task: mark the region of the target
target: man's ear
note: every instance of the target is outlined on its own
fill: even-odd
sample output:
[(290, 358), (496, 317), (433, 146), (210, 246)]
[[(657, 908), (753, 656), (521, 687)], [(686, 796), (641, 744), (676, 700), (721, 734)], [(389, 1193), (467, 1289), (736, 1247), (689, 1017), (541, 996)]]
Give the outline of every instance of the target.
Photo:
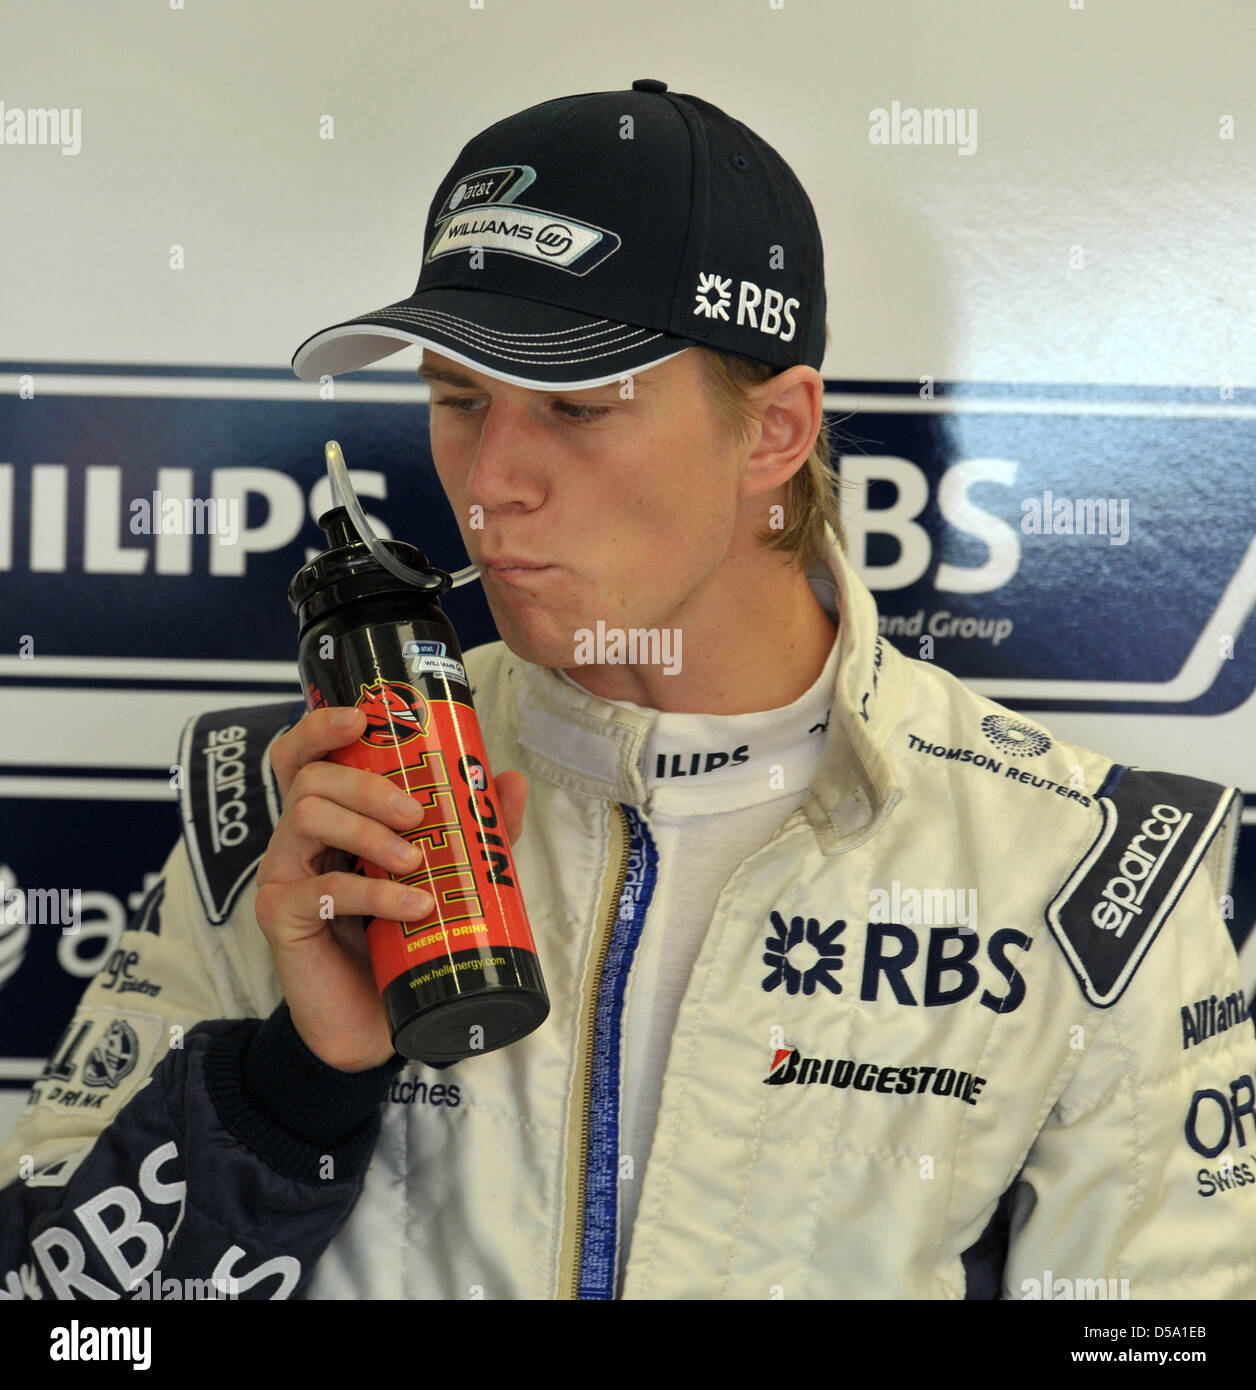
[(816, 370), (800, 363), (752, 388), (759, 414), (756, 440), (751, 447), (743, 474), (740, 496), (751, 496), (785, 485), (808, 460), (823, 422), (823, 379)]

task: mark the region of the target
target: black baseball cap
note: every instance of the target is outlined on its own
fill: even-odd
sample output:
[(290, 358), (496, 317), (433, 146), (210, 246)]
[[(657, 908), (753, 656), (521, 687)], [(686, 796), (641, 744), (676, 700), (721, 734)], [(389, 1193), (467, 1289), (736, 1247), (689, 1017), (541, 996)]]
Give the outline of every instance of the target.
[(550, 100), (498, 121), (466, 144), (429, 206), (420, 278), (410, 297), (322, 330), (301, 343), (291, 362), (296, 375), (306, 382), (355, 370), (418, 343), (492, 377), (533, 389), (594, 387), (652, 367), (697, 344), (786, 368), (800, 363), (821, 369), (826, 308), (821, 236), (812, 204), (790, 167), (770, 144), (716, 106), (647, 77), (626, 90), (578, 94)]

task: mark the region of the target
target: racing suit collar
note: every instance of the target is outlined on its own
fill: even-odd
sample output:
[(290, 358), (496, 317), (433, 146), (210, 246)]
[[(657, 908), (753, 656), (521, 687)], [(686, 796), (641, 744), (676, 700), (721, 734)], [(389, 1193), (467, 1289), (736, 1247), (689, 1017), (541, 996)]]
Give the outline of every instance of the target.
[[(851, 849), (876, 830), (903, 794), (883, 745), (905, 691), (907, 666), (885, 662), (886, 643), (878, 636), (875, 600), (844, 554), (831, 527), (826, 527), (826, 567), (807, 572), (815, 596), (837, 625), (839, 649), (833, 704), (819, 765), (803, 809), (826, 853)], [(522, 771), (578, 794), (641, 807), (648, 796), (640, 765), (652, 728), (652, 718), (571, 685), (554, 671), (514, 657), (509, 676), (517, 716)]]

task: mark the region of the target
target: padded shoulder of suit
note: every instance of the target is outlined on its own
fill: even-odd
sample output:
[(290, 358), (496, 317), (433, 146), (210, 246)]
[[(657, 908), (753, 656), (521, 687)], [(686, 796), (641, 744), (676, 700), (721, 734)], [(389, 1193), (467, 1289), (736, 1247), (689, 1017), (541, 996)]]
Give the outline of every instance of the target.
[(1206, 860), (1213, 891), (1219, 897), (1229, 892), (1236, 849), (1241, 799), (1235, 788), (1184, 775), (1113, 764), (1097, 796), (1104, 817), (1098, 834), (1046, 911), (1046, 919), (1087, 999), (1098, 1007), (1108, 1007), (1118, 1000), (1201, 862)]
[(269, 761), (270, 744), (306, 713), (303, 700), (279, 702), (207, 712), (188, 719), (182, 734), (178, 760), (180, 770), (179, 799), (184, 838), (197, 889), (208, 921), (222, 925), (267, 847), (281, 811), (281, 795)]

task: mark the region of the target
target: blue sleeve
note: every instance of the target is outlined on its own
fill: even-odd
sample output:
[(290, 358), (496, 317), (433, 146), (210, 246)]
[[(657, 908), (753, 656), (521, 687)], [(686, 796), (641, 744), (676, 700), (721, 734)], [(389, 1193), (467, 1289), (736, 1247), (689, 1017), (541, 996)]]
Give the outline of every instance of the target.
[(88, 1147), (35, 1170), (32, 1155), (21, 1153), (22, 1125), (4, 1149), (17, 1168), (0, 1194), (0, 1298), (117, 1299), (152, 1297), (165, 1280), (215, 1281), (220, 1296), (261, 1299), (300, 1297), (320, 1256), (351, 1215), (379, 1132), (381, 1102), (401, 1058), (355, 1075), (328, 1067), (304, 1046), (282, 1002), (268, 1019), (218, 1019), (198, 1023), (157, 1063), (150, 1076)]

